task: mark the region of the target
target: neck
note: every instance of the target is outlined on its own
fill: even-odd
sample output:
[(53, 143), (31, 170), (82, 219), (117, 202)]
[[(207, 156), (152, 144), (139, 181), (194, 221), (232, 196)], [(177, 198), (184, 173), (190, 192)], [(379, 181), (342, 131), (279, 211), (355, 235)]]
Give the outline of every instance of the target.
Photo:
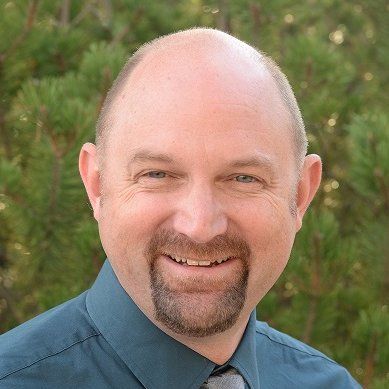
[(231, 329), (227, 330), (220, 334), (199, 338), (195, 337), (191, 337), (175, 333), (159, 323), (151, 319), (151, 321), (164, 332), (184, 345), (218, 365), (222, 365), (229, 360), (237, 348), (242, 338), (250, 316), (250, 313), (245, 315), (242, 313), (237, 322)]

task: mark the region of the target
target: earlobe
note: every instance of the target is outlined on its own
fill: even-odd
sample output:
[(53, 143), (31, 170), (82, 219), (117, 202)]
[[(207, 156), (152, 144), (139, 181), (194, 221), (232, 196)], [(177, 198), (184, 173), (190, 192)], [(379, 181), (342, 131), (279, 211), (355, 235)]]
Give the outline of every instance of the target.
[(305, 157), (304, 163), (300, 179), (297, 190), (297, 206), (296, 229), (297, 232), (302, 226), (302, 220), (305, 213), (307, 209), (314, 197), (319, 187), (321, 180), (322, 169), (322, 165), (321, 160), (319, 156), (315, 154), (310, 154)]
[(91, 143), (87, 143), (82, 146), (79, 157), (79, 168), (80, 174), (86, 190), (89, 200), (93, 209), (94, 217), (97, 221), (99, 219), (100, 207), (100, 200), (101, 196), (100, 189), (100, 176), (98, 168), (97, 153), (96, 146)]

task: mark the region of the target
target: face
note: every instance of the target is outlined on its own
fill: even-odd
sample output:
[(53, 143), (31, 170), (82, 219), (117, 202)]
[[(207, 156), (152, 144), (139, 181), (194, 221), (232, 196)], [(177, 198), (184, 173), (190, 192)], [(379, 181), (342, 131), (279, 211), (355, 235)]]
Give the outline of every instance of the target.
[(115, 112), (115, 124), (106, 146), (101, 198), (94, 204), (95, 216), (98, 221), (102, 244), (123, 287), (147, 316), (164, 328), (179, 334), (201, 337), (223, 332), (245, 319), (278, 278), (287, 263), (297, 228), (296, 217), (292, 211), (295, 201), (296, 165), (289, 125), (289, 119), (271, 79), (263, 69), (256, 68), (242, 74), (241, 67), (216, 57), (211, 68), (195, 61), (178, 63), (159, 68), (156, 60), (150, 59), (141, 70), (134, 72), (130, 84), (118, 98), (119, 109)]

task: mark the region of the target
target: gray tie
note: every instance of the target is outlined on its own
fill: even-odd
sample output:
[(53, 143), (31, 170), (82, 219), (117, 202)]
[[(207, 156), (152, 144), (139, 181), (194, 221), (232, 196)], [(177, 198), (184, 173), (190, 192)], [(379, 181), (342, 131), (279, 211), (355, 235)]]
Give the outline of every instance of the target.
[(210, 375), (207, 381), (201, 385), (200, 389), (245, 389), (245, 382), (243, 378), (237, 370), (233, 367), (229, 367), (228, 369), (220, 373), (216, 372)]

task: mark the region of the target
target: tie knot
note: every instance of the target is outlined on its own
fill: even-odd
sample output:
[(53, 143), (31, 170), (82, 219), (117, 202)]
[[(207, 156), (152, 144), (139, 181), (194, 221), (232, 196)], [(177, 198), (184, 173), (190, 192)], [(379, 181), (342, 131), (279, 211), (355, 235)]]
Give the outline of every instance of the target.
[(243, 378), (240, 374), (235, 368), (229, 366), (226, 370), (221, 371), (217, 371), (211, 374), (207, 380), (201, 385), (200, 389), (245, 389), (245, 382)]

